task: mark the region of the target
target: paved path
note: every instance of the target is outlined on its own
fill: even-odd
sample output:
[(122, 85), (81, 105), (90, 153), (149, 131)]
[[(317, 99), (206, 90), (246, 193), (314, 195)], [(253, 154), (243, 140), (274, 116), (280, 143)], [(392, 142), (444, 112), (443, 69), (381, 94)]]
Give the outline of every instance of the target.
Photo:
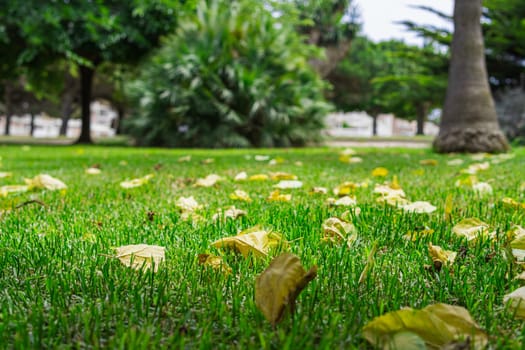
[(387, 141), (389, 140), (379, 141), (370, 140), (362, 141), (341, 141), (334, 140), (324, 143), (330, 147), (361, 147), (384, 148), (392, 148), (396, 147), (403, 148), (430, 148), (432, 145), (430, 141)]

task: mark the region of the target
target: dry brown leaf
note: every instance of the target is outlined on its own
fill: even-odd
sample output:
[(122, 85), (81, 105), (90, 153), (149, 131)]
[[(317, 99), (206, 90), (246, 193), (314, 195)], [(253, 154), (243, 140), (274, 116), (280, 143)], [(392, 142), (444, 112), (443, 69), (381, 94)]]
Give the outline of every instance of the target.
[(116, 248), (116, 257), (125, 265), (135, 269), (150, 269), (153, 265), (155, 273), (161, 263), (165, 258), (165, 247), (155, 245), (137, 244), (139, 245), (127, 245)]
[(255, 289), (255, 301), (257, 306), (261, 311), (267, 320), (274, 326), (282, 320), (286, 310), (288, 308), (293, 316), (296, 299), (301, 292), (308, 284), (312, 280), (317, 276), (317, 267), (313, 266), (309, 271), (305, 271), (298, 257), (290, 253), (284, 253), (273, 259), (269, 266), (256, 278)]
[(402, 205), (401, 204), (401, 209), (406, 212), (411, 213), (419, 213), (417, 214), (426, 213), (430, 213), (434, 212), (437, 208), (428, 202), (424, 201), (417, 201), (415, 202), (410, 203)]

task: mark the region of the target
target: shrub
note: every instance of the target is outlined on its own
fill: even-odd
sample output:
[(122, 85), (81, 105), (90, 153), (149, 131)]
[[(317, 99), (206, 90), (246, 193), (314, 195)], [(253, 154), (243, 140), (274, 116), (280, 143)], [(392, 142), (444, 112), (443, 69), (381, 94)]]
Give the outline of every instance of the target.
[(324, 118), (330, 107), (323, 98), (324, 83), (307, 63), (316, 52), (314, 48), (303, 43), (302, 39), (291, 26), (277, 20), (262, 6), (260, 1), (239, 1), (201, 1), (195, 16), (182, 21), (176, 33), (166, 39), (163, 46), (143, 67), (138, 79), (129, 84), (128, 91), (135, 104), (135, 111), (128, 124), (128, 129), (140, 144), (147, 145), (182, 147), (262, 147), (303, 145), (307, 142), (319, 140)]

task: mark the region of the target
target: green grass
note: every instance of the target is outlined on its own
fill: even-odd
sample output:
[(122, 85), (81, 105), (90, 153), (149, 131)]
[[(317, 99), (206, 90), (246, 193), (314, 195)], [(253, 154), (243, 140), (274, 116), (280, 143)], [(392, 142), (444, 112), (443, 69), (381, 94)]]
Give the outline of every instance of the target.
[[(418, 308), (438, 302), (464, 306), (487, 332), (493, 348), (519, 348), (525, 336), (524, 323), (514, 320), (502, 302), (503, 296), (521, 285), (515, 278), (517, 269), (504, 255), (504, 240), (482, 241), (470, 246), (450, 232), (453, 224), (444, 220), (444, 203), (447, 195), (452, 194), (455, 202), (454, 223), (465, 217), (476, 217), (492, 225), (501, 236), (513, 224), (525, 225), (525, 211), (504, 209), (500, 200), (509, 196), (524, 203), (525, 194), (520, 187), (524, 180), (525, 149), (514, 149), (516, 156), (479, 174), (480, 180), (489, 181), (494, 189), (494, 194), (480, 199), (471, 191), (454, 187), (459, 170), (474, 161), (467, 155), (443, 156), (420, 150), (393, 149), (382, 151), (360, 150), (361, 164), (342, 164), (335, 149), (267, 150), (173, 150), (89, 147), (2, 146), (0, 171), (12, 171), (13, 177), (0, 179), (0, 185), (23, 183), (23, 179), (47, 172), (68, 184), (67, 192), (38, 191), (0, 198), (1, 209), (13, 209), (0, 217), (0, 343), (2, 348), (120, 348), (124, 349), (193, 348), (349, 349), (370, 347), (361, 336), (361, 328), (376, 316), (407, 306)], [(306, 268), (318, 264), (318, 275), (299, 297), (295, 318), (286, 320), (274, 330), (256, 308), (254, 300), (254, 280), (272, 260), (258, 261), (228, 254), (224, 257), (234, 271), (228, 277), (198, 265), (197, 253), (219, 253), (209, 243), (255, 225), (260, 225), (282, 233), (290, 243), (289, 251), (299, 256)], [(371, 179), (370, 187), (358, 189), (356, 195), (361, 214), (354, 218), (360, 236), (350, 250), (346, 245), (331, 246), (321, 242), (321, 224), (325, 219), (342, 213), (346, 208), (326, 206), (327, 195), (309, 195), (312, 186), (334, 187), (345, 181), (361, 181)], [(384, 180), (371, 177), (371, 171), (380, 165), (389, 169), (388, 181), (396, 174), (410, 201), (427, 200), (439, 208), (433, 214), (409, 214), (375, 202), (373, 184)], [(141, 243), (166, 246), (166, 260), (157, 273), (131, 270), (112, 257), (116, 246)], [(240, 170), (252, 174), (284, 171), (296, 174), (304, 183), (303, 188), (289, 191), (294, 195), (291, 202), (267, 202), (274, 181), (234, 183), (232, 179)], [(428, 241), (450, 250), (467, 252), (452, 267), (436, 272), (427, 272), (423, 265), (432, 263), (427, 251)], [(181, 220), (175, 205), (177, 198), (190, 195), (205, 206), (201, 213), (208, 221), (192, 224)], [(213, 223), (210, 219), (217, 209), (234, 204), (249, 214), (236, 221)], [(214, 172), (228, 179), (214, 188), (197, 188), (180, 185)], [(378, 244), (375, 264), (364, 283), (357, 283), (366, 262), (367, 251), (376, 240)], [(156, 176), (145, 186), (129, 190), (119, 188), (120, 181), (143, 176), (152, 172)], [(431, 237), (409, 242), (401, 236), (423, 225), (436, 230)], [(253, 203), (235, 202), (227, 196), (237, 188), (247, 191), (253, 199)], [(252, 159), (257, 154), (282, 157), (286, 162), (273, 166)], [(100, 164), (103, 172), (98, 176), (86, 175), (84, 169), (93, 164)], [(466, 159), (463, 167), (446, 166), (446, 161), (452, 158)], [(437, 158), (439, 166), (420, 166), (419, 159)], [(192, 155), (189, 163), (177, 163), (179, 156)], [(33, 203), (13, 208), (32, 199), (37, 199), (46, 205)], [(201, 164), (204, 158), (213, 158), (215, 163)]]

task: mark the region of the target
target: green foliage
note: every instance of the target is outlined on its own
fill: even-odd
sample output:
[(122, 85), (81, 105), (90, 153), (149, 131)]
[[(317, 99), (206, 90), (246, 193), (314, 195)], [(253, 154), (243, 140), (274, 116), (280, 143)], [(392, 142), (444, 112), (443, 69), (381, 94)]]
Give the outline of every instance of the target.
[[(498, 90), (518, 86), (520, 82), (520, 75), (525, 73), (525, 20), (525, 2), (521, 0), (483, 0), (482, 26), (485, 43), (487, 68), (490, 83), (492, 88)], [(419, 24), (410, 20), (400, 22), (409, 29), (427, 40), (449, 48), (452, 40), (452, 34), (449, 29), (425, 24)], [(426, 6), (416, 6), (422, 10), (430, 12), (442, 18), (452, 21), (452, 17)]]
[(209, 147), (282, 146), (299, 145), (318, 140), (323, 118), (329, 107), (322, 98), (324, 85), (308, 64), (308, 60), (315, 52), (310, 46), (305, 45), (287, 22), (277, 22), (267, 10), (257, 1), (204, 1), (199, 4), (196, 16), (182, 20), (176, 33), (164, 42), (164, 47), (145, 64), (140, 78), (129, 85), (129, 92), (136, 105), (135, 113), (129, 124), (129, 130), (140, 144), (185, 147)]
[(377, 43), (372, 42), (365, 37), (357, 37), (354, 41), (348, 55), (331, 77), (336, 87), (333, 96), (334, 101), (338, 107), (344, 110), (363, 110), (373, 116), (382, 113), (393, 113), (402, 118), (414, 119), (422, 107), (428, 112), (429, 108), (439, 105), (444, 99), (444, 93), (446, 86), (446, 76), (443, 72), (447, 66), (446, 56), (438, 52), (431, 46), (426, 46), (422, 48), (411, 46), (399, 41), (388, 41)]

